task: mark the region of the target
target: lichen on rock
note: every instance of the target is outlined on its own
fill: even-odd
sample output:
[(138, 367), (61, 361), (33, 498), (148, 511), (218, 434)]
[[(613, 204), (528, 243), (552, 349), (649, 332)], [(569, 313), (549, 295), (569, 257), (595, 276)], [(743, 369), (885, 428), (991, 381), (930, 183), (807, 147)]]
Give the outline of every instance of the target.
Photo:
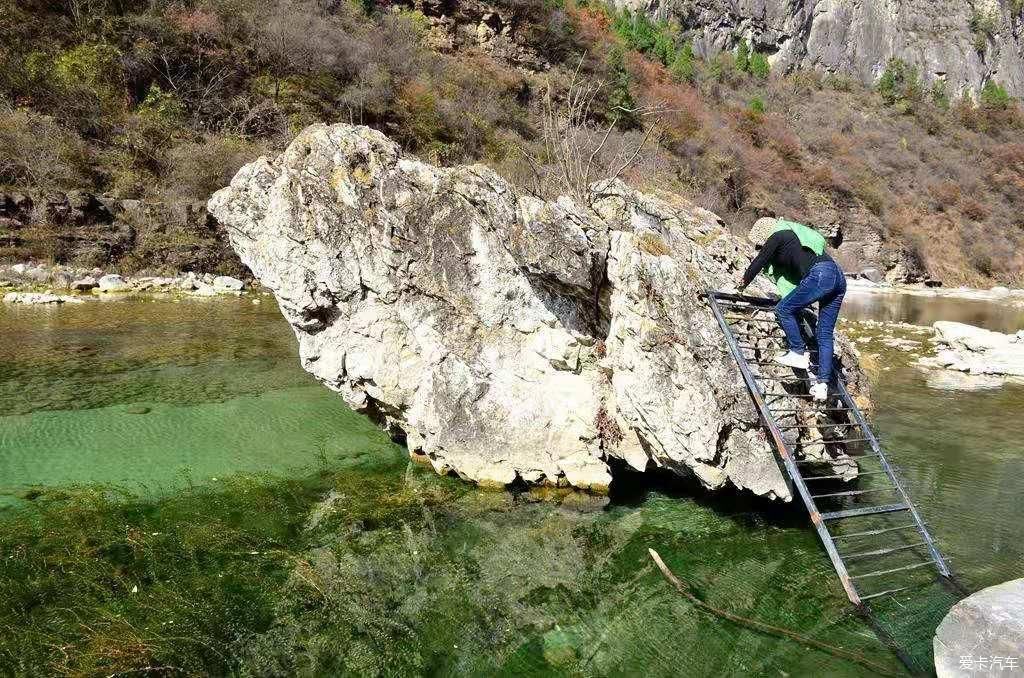
[(301, 365), (358, 411), (371, 417), (439, 473), (451, 472), (480, 484), (545, 483), (603, 491), (611, 482), (610, 461), (616, 458), (639, 470), (661, 467), (696, 477), (708, 488), (736, 487), (787, 499), (790, 492), (759, 426), (758, 418), (703, 295), (707, 289), (724, 287), (748, 261), (744, 246), (715, 215), (677, 196), (642, 194), (617, 181), (594, 184), (588, 206), (564, 197), (549, 202), (521, 194), (485, 165), (438, 168), (403, 155), (397, 145), (369, 127), (315, 125), (303, 131), (275, 161), (263, 157), (241, 169), (230, 185), (213, 195), (208, 208), (227, 229), (233, 247), (263, 285), (272, 290), (298, 338)]

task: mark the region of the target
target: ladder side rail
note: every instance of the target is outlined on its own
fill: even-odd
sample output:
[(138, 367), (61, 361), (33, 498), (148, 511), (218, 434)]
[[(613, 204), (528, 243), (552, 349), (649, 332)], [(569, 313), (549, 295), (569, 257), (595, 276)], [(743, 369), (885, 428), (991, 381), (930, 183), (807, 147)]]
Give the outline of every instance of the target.
[[(762, 393), (747, 365), (717, 302), (719, 296), (713, 291), (709, 291), (707, 296), (712, 310), (723, 332), (730, 350), (738, 366), (761, 418), (771, 435), (792, 482), (810, 515), (812, 523), (831, 560), (849, 600), (857, 607), (862, 603), (853, 582), (809, 491), (790, 451), (765, 404)], [(739, 295), (722, 295), (723, 298), (735, 297)], [(748, 301), (746, 297), (734, 300)]]
[(834, 380), (839, 395), (863, 431), (884, 470), (909, 510), (927, 544), (928, 549), (942, 576), (950, 577), (951, 573), (944, 559), (902, 483), (892, 468), (864, 416), (846, 388), (841, 371), (837, 369)]

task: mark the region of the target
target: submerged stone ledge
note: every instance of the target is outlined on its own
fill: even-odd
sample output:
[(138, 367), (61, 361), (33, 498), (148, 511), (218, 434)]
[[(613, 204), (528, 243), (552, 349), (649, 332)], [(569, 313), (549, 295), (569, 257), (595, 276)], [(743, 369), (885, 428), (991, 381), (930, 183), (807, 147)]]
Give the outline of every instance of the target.
[[(277, 159), (261, 158), (241, 169), (230, 184), (210, 198), (209, 210), (228, 231), (231, 245), (263, 285), (272, 290), (297, 337), (303, 367), (407, 446), (413, 458), (485, 486), (536, 482), (605, 492), (611, 480), (608, 460), (617, 457), (640, 471), (659, 467), (695, 477), (707, 488), (735, 487), (787, 500), (790, 494), (703, 294), (710, 288), (724, 288), (748, 261), (746, 245), (730, 234), (718, 217), (673, 194), (642, 194), (617, 181), (593, 184), (588, 205), (563, 196), (552, 202), (521, 194), (485, 165), (438, 168), (404, 155), (385, 135), (365, 127), (340, 124), (307, 127)], [(822, 437), (811, 427), (794, 443), (805, 453), (848, 469), (852, 463), (841, 449), (803, 448), (801, 441)], [(847, 344), (840, 340), (848, 365), (853, 364)]]

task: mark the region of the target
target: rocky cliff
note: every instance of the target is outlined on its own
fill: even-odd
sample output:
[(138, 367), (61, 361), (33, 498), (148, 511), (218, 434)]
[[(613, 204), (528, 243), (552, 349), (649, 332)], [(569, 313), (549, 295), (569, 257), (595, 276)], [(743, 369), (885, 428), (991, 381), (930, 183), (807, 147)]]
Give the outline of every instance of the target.
[(977, 92), (990, 77), (996, 79), (1015, 95), (1024, 95), (1024, 6), (1013, 0), (618, 0), (616, 4), (664, 18), (676, 18), (684, 28), (696, 30), (695, 49), (705, 55), (733, 49), (744, 36), (761, 52), (768, 54), (774, 69), (812, 68), (851, 75), (872, 84), (881, 74), (890, 58), (897, 57), (918, 67), (926, 81), (944, 80), (951, 96), (966, 90)]
[[(641, 195), (618, 182), (595, 185), (588, 206), (563, 197), (551, 203), (520, 194), (484, 165), (440, 169), (406, 156), (383, 134), (365, 127), (315, 125), (301, 133), (279, 158), (253, 161), (209, 201), (209, 210), (227, 229), (232, 246), (261, 282), (272, 290), (297, 336), (302, 365), (355, 409), (371, 417), (440, 473), (452, 472), (482, 484), (503, 485), (517, 481), (554, 483), (598, 490), (608, 487), (613, 458), (640, 470), (660, 467), (695, 476), (708, 488), (733, 486), (788, 499), (788, 491), (703, 294), (708, 287), (724, 287), (748, 261), (743, 244), (714, 215), (672, 195)], [(843, 451), (807, 443), (801, 451), (856, 474)], [(823, 436), (810, 428), (797, 430), (809, 440)]]

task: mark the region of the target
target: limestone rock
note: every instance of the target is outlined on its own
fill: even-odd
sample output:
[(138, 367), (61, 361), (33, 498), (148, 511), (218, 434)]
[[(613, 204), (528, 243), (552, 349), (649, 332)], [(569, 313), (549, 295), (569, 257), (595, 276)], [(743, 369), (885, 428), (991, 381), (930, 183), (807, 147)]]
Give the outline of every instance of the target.
[[(695, 30), (694, 49), (703, 56), (736, 48), (740, 38), (746, 38), (757, 50), (767, 54), (774, 70), (783, 71), (803, 67), (850, 75), (866, 83), (875, 83), (891, 58), (897, 57), (917, 67), (926, 83), (944, 81), (951, 96), (969, 90), (977, 93), (988, 79), (996, 78), (1014, 95), (1024, 94), (1024, 41), (1020, 29), (1020, 8), (1011, 2), (946, 0), (925, 0), (844, 2), (835, 0), (699, 0), (616, 0), (616, 4), (679, 21), (684, 30)], [(990, 28), (979, 28), (973, 20), (976, 12)]]
[(12, 292), (7, 294), (2, 298), (5, 303), (32, 305), (41, 305), (71, 303), (84, 303), (80, 299), (70, 296), (57, 295), (50, 293)]
[(128, 290), (130, 287), (127, 281), (121, 275), (115, 274), (108, 274), (101, 277), (98, 282), (98, 289), (102, 292), (119, 292)]
[(218, 276), (213, 279), (212, 284), (214, 288), (221, 291), (236, 292), (243, 290), (246, 284), (241, 280), (228, 276)]
[[(609, 462), (617, 458), (640, 470), (659, 467), (696, 477), (708, 488), (733, 486), (785, 499), (790, 495), (703, 292), (726, 286), (748, 261), (749, 247), (731, 235), (716, 216), (674, 195), (643, 195), (618, 182), (595, 184), (587, 206), (564, 197), (548, 202), (519, 194), (491, 169), (479, 165), (441, 169), (402, 155), (398, 146), (376, 130), (348, 125), (315, 125), (303, 131), (277, 159), (262, 158), (242, 168), (228, 187), (213, 195), (208, 208), (227, 230), (232, 246), (262, 284), (271, 290), (297, 335), (302, 366), (405, 444), (414, 458), (478, 483), (503, 486), (515, 480), (604, 490), (611, 479)], [(848, 463), (841, 450), (809, 450), (827, 462)], [(808, 441), (821, 435), (807, 429)]]
[(1004, 334), (961, 323), (941, 321), (934, 323), (935, 337), (938, 348), (935, 356), (922, 359), (918, 364), (925, 368), (940, 368), (969, 374), (975, 377), (988, 377), (984, 379), (929, 378), (929, 384), (939, 384), (941, 388), (992, 388), (1008, 381), (1024, 381), (1024, 341), (1020, 341), (1023, 334)]
[(73, 281), (70, 286), (70, 289), (77, 291), (87, 291), (95, 288), (99, 286), (99, 284), (97, 280), (91, 276), (89, 276)]
[[(1024, 579), (1018, 579), (984, 589), (967, 597), (953, 607), (937, 628), (933, 643), (936, 671), (938, 678), (953, 678), (965, 675), (1001, 675), (1008, 667), (991, 665), (994, 658), (998, 657), (1002, 660), (1013, 656), (1019, 669), (1024, 649)], [(986, 665), (982, 671), (975, 671), (976, 666), (966, 669), (963, 661), (965, 657), (975, 662), (984, 656)]]

